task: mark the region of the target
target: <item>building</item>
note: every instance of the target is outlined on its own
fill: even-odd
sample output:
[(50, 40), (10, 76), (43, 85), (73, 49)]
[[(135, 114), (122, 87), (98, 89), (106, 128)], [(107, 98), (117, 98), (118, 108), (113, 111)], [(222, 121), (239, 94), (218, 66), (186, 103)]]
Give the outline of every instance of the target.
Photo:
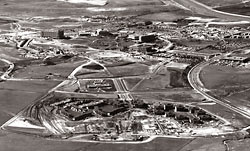
[(156, 39), (156, 35), (152, 34), (148, 35), (140, 35), (139, 38), (139, 42), (143, 42), (147, 43), (154, 42)]
[(113, 36), (113, 34), (106, 30), (101, 29), (97, 29), (99, 30), (96, 30), (96, 35), (99, 36)]
[(53, 30), (49, 31), (42, 31), (41, 33), (41, 37), (50, 38), (61, 39), (65, 38), (64, 34), (64, 30), (59, 30), (53, 31), (55, 30), (51, 31)]
[(249, 57), (239, 56), (228, 56), (221, 58), (220, 61), (230, 61), (244, 63), (248, 63), (250, 60), (250, 58)]
[(220, 54), (218, 53), (210, 53), (212, 54), (207, 53), (193, 52), (188, 51), (176, 50), (169, 50), (171, 51), (167, 51), (170, 53), (176, 56), (176, 57), (187, 58), (193, 58), (205, 60), (208, 60)]

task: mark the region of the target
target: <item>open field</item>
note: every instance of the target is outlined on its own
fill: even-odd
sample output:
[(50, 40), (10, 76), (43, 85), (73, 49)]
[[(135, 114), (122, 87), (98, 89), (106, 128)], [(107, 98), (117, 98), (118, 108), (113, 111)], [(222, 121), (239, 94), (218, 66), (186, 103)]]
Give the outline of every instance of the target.
[(203, 82), (206, 88), (211, 89), (211, 94), (218, 97), (219, 98), (223, 98), (227, 100), (231, 104), (248, 112), (250, 108), (249, 97), (250, 83), (249, 79), (250, 71), (249, 69), (240, 69), (224, 66), (207, 66), (201, 73), (201, 79)]
[(195, 139), (190, 143), (180, 150), (181, 151), (224, 151), (226, 149), (224, 144), (223, 143), (224, 138), (221, 138), (220, 137), (211, 139), (205, 138), (197, 138)]
[(50, 89), (58, 84), (58, 82), (52, 81), (42, 81), (44, 82), (38, 81), (21, 81), (17, 82), (12, 81), (9, 81), (5, 82), (1, 82), (0, 85), (0, 97), (2, 98), (0, 102), (0, 122), (1, 126), (3, 124), (13, 116), (23, 109), (24, 107), (28, 106), (32, 102), (37, 99), (43, 95)]
[(133, 97), (136, 98), (145, 100), (148, 102), (155, 102), (153, 101), (159, 102), (159, 101), (163, 102), (168, 101), (172, 102), (185, 103), (201, 103), (204, 98), (198, 94), (189, 89), (170, 89), (170, 90), (159, 92), (133, 92)]
[(69, 75), (74, 69), (84, 63), (82, 62), (84, 61), (79, 61), (75, 62), (61, 63), (54, 65), (30, 65), (21, 69), (14, 71), (13, 75), (15, 78), (36, 79), (43, 79), (47, 77), (47, 76), (51, 76), (50, 78), (60, 79), (64, 79), (68, 77)]
[(147, 1), (143, 0), (121, 0), (123, 1), (117, 0), (107, 0), (108, 3), (107, 6), (116, 7), (126, 7), (130, 6), (143, 5), (163, 5), (163, 3), (159, 0), (145, 0)]
[(12, 47), (8, 47), (8, 45), (2, 43), (0, 46), (0, 57), (3, 59), (10, 60), (8, 61), (12, 61), (21, 60), (19, 59), (23, 58), (18, 55), (18, 50)]
[(224, 6), (236, 4), (243, 2), (245, 0), (218, 0), (220, 1), (216, 0), (195, 0), (209, 6), (213, 7)]
[(250, 84), (250, 78), (249, 80), (250, 70), (248, 69), (239, 69), (227, 66), (221, 66), (211, 65), (204, 68), (201, 73), (201, 79), (204, 84), (206, 88), (211, 89), (219, 89), (226, 86), (249, 85), (247, 84)]
[(207, 105), (205, 104), (197, 104), (197, 106), (206, 110), (216, 115), (225, 119), (231, 123), (233, 127), (234, 126), (238, 128), (244, 128), (248, 126), (249, 126), (250, 122), (249, 119), (248, 119), (237, 113), (236, 113), (229, 109), (225, 107), (218, 104), (210, 104), (212, 105), (208, 104)]
[(139, 19), (147, 20), (156, 21), (164, 21), (169, 22), (174, 21), (179, 19), (183, 19), (188, 17), (192, 14), (191, 13), (186, 11), (186, 12), (181, 10), (177, 10), (177, 11), (164, 12), (158, 13), (149, 14), (136, 17)]
[[(0, 144), (1, 148), (5, 151), (23, 151), (28, 150), (45, 151), (49, 151), (54, 150), (52, 151), (73, 150), (78, 151), (82, 150), (87, 151), (96, 151), (100, 150), (105, 151), (110, 151), (110, 149), (118, 151), (139, 151), (137, 150), (149, 151), (153, 149), (157, 148), (157, 151), (177, 151), (184, 147), (192, 141), (192, 139), (172, 138), (158, 138), (152, 141), (152, 142), (140, 144), (122, 144), (98, 143), (73, 142), (64, 141), (50, 140), (42, 139), (38, 137), (32, 137), (13, 133), (11, 134), (7, 132), (0, 132)], [(8, 145), (10, 141), (16, 145)]]
[(250, 139), (248, 138), (249, 139), (235, 140), (227, 141), (228, 147), (229, 145), (229, 150), (240, 151), (248, 151), (250, 147)]
[(215, 9), (226, 12), (235, 13), (235, 14), (248, 15), (249, 17), (250, 13), (249, 11), (250, 7), (250, 2), (246, 2), (246, 3), (237, 4), (225, 6), (222, 6)]
[(146, 75), (149, 71), (148, 66), (140, 63), (132, 63), (134, 64), (130, 64), (122, 66), (107, 67), (108, 71), (115, 77), (127, 76), (144, 75)]
[[(107, 15), (113, 15), (115, 10), (117, 16), (122, 15), (122, 16), (131, 15), (135, 15), (133, 16), (147, 14), (154, 12), (162, 12), (171, 10), (179, 8), (173, 5), (165, 6), (158, 0), (143, 1), (141, 5), (142, 0), (133, 1), (129, 0), (125, 1), (126, 2), (120, 1), (113, 1), (108, 2), (108, 5), (103, 8), (93, 7), (95, 8), (86, 9), (92, 5), (82, 3), (80, 4), (60, 2), (56, 1), (48, 0), (42, 1), (36, 0), (32, 1), (28, 0), (12, 0), (14, 1), (2, 0), (0, 7), (0, 12), (2, 15), (9, 16), (25, 17), (40, 16), (48, 16), (52, 17), (61, 16), (73, 16), (94, 15), (98, 14), (102, 12)], [(124, 9), (118, 9), (113, 7), (124, 7)]]

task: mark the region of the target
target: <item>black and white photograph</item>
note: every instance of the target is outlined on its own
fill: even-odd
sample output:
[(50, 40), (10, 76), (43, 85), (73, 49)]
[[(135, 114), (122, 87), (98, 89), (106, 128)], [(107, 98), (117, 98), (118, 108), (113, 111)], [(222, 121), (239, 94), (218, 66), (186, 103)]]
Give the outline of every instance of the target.
[(0, 0), (0, 151), (250, 151), (250, 0)]

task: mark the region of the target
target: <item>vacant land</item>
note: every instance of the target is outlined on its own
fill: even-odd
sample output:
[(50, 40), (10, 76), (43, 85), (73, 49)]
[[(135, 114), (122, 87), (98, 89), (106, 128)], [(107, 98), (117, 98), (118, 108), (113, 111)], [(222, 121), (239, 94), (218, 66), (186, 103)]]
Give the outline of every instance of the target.
[(229, 150), (236, 151), (248, 151), (250, 147), (250, 139), (245, 139), (241, 140), (235, 140), (227, 141), (228, 147), (229, 145)]
[(14, 81), (8, 81), (6, 82), (1, 82), (0, 85), (0, 99), (1, 97), (0, 104), (0, 122), (1, 126), (3, 124), (13, 116), (23, 109), (24, 107), (28, 106), (32, 102), (39, 98), (43, 95), (50, 89), (58, 84), (58, 82), (52, 81), (18, 81), (20, 82)]
[(195, 0), (209, 6), (216, 7), (220, 6), (224, 6), (236, 4), (243, 2), (245, 0), (219, 0), (221, 1), (215, 0)]
[(250, 86), (250, 79), (249, 81), (250, 70), (248, 69), (239, 69), (226, 66), (217, 66), (211, 65), (211, 66), (204, 67), (206, 68), (201, 72), (201, 79), (204, 83), (205, 87), (211, 90), (211, 94), (218, 97), (219, 98), (223, 98), (230, 102), (231, 104), (240, 108), (246, 111), (249, 111), (249, 100), (250, 96), (247, 94), (249, 94)]
[[(99, 151), (97, 150), (108, 151), (112, 150), (121, 151), (136, 151), (141, 150), (146, 151), (155, 150), (157, 147), (157, 151), (177, 151), (184, 147), (192, 141), (192, 139), (172, 138), (158, 138), (152, 141), (152, 142), (140, 144), (121, 144), (99, 143), (90, 143), (80, 142), (58, 141), (54, 141), (50, 140), (42, 139), (38, 137), (32, 137), (13, 133), (11, 134), (7, 132), (0, 132), (0, 145), (2, 150), (7, 151), (21, 151), (28, 150), (45, 151), (49, 151), (54, 150), (52, 151), (73, 150), (78, 151), (82, 150), (87, 151)], [(10, 141), (16, 145), (9, 145)]]
[(140, 77), (132, 77), (130, 78), (129, 76), (128, 78), (124, 78), (124, 80), (129, 91), (130, 90), (136, 85), (136, 84), (142, 80), (142, 78)]
[(179, 19), (183, 19), (188, 17), (191, 16), (191, 12), (182, 10), (175, 10), (177, 11), (172, 11), (166, 12), (156, 13), (150, 14), (139, 16), (136, 18), (145, 20), (158, 21), (162, 21), (171, 22)]
[(235, 68), (227, 66), (221, 66), (211, 65), (204, 68), (201, 73), (201, 79), (204, 84), (206, 88), (211, 89), (219, 89), (226, 86), (235, 86), (246, 85), (250, 84), (250, 80), (249, 78), (250, 74), (250, 70), (249, 69), (245, 69)]
[(106, 1), (108, 2), (107, 6), (118, 7), (125, 7), (138, 5), (142, 6), (140, 5), (163, 5), (163, 3), (159, 0), (145, 0), (147, 1), (143, 0), (110, 0)]
[(224, 6), (216, 8), (218, 10), (231, 13), (239, 14), (244, 15), (248, 15), (249, 17), (250, 13), (249, 11), (250, 7), (250, 2), (245, 2), (247, 3), (233, 4), (235, 5)]
[(16, 78), (35, 79), (43, 79), (49, 77), (47, 78), (63, 79), (67, 78), (72, 71), (77, 67), (84, 63), (83, 61), (73, 62), (66, 63), (62, 63), (55, 65), (30, 65), (19, 70), (15, 71), (13, 76)]
[(122, 66), (108, 67), (107, 68), (110, 73), (115, 77), (130, 76), (142, 75), (146, 75), (149, 71), (148, 66), (140, 63), (133, 63), (135, 64), (130, 64)]
[(215, 138), (211, 139), (203, 138), (197, 138), (192, 141), (192, 142), (187, 145), (182, 149), (179, 151), (222, 151), (226, 150), (225, 145), (223, 143), (223, 138)]
[(204, 98), (201, 96), (195, 93), (191, 90), (185, 89), (172, 89), (165, 92), (133, 92), (134, 99), (135, 98), (142, 99), (147, 101), (148, 102), (155, 102), (153, 101), (160, 102), (158, 101), (163, 102), (167, 101), (171, 102), (186, 103), (201, 103)]
[[(117, 16), (122, 15), (122, 16), (131, 15), (135, 15), (133, 16), (147, 14), (156, 12), (160, 12), (169, 11), (177, 7), (173, 5), (165, 6), (161, 1), (157, 0), (152, 0), (146, 1), (138, 0), (134, 1), (130, 0), (122, 1), (110, 0), (107, 5), (103, 8), (95, 7), (88, 9), (91, 5), (82, 3), (74, 4), (76, 3), (71, 3), (59, 2), (55, 0), (46, 0), (42, 1), (36, 0), (30, 1), (32, 0), (14, 0), (10, 1), (6, 0), (2, 0), (0, 6), (0, 12), (2, 15), (9, 16), (23, 17), (44, 16), (56, 17), (59, 16), (81, 16), (88, 15), (86, 16), (100, 14), (101, 11), (106, 15), (114, 15), (114, 10)], [(118, 9), (113, 7), (123, 7), (126, 9)]]
[(248, 119), (241, 115), (237, 113), (236, 113), (229, 109), (225, 107), (218, 104), (197, 104), (197, 106), (206, 110), (218, 116), (227, 120), (228, 121), (234, 126), (238, 128), (244, 128), (250, 125), (249, 119)]

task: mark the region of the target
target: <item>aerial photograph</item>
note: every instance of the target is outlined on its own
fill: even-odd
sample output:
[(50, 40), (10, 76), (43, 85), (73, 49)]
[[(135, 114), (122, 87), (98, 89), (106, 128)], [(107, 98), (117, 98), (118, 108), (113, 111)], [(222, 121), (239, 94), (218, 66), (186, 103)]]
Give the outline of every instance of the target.
[(250, 0), (0, 0), (0, 151), (249, 151), (250, 147)]

